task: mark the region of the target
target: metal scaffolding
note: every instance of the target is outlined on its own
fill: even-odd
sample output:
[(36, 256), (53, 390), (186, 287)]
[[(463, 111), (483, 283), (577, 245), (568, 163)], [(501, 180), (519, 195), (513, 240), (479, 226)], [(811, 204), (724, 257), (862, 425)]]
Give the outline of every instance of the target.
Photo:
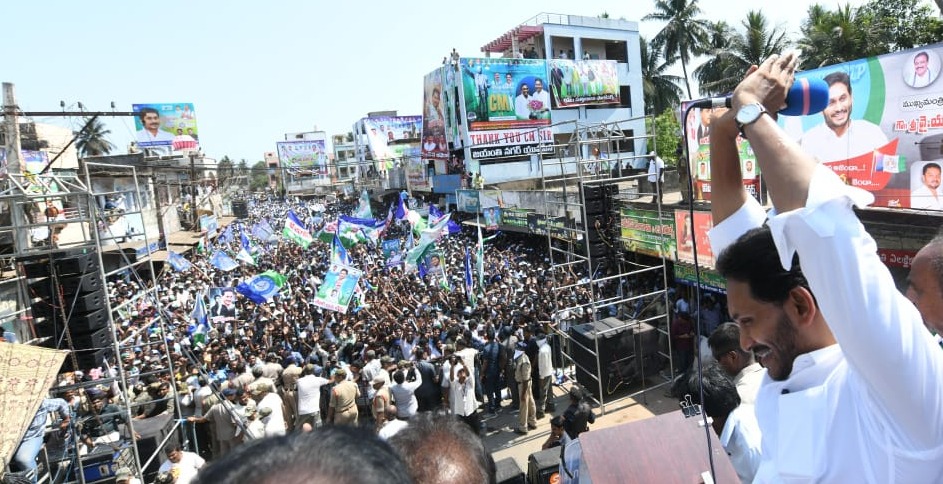
[[(50, 397), (61, 397), (67, 393), (89, 395), (92, 387), (106, 386), (115, 392), (119, 418), (125, 422), (118, 442), (100, 443), (84, 451), (79, 429), (90, 422), (102, 423), (102, 417), (115, 415), (102, 413), (92, 405), (84, 405), (71, 420), (71, 427), (62, 438), (49, 441), (40, 455), (39, 482), (111, 482), (118, 467), (127, 467), (141, 479), (147, 469), (156, 469), (159, 452), (175, 434), (180, 423), (178, 415), (169, 416), (149, 452), (134, 437), (155, 423), (133, 418), (144, 403), (131, 402), (133, 383), (147, 375), (129, 374), (118, 356), (142, 346), (159, 357), (163, 370), (154, 373), (157, 379), (166, 374), (173, 383), (174, 367), (166, 341), (167, 323), (157, 293), (152, 256), (157, 238), (141, 223), (142, 231), (114, 233), (117, 219), (143, 218), (145, 202), (141, 199), (149, 190), (139, 184), (135, 166), (105, 164), (85, 161), (82, 173), (10, 174), (0, 195), (0, 207), (11, 223), (0, 226), (0, 242), (3, 246), (1, 279), (17, 286), (18, 309), (14, 315), (17, 336), (22, 342), (70, 351), (62, 372), (81, 370), (86, 375), (99, 366), (102, 371), (99, 379), (80, 379), (52, 388)], [(105, 204), (105, 199), (119, 193), (112, 189), (95, 191), (96, 179), (118, 176), (133, 182), (122, 194), (125, 208), (119, 212)], [(144, 307), (154, 308), (153, 315), (132, 334), (119, 339), (115, 319)], [(118, 304), (110, 297), (106, 283), (120, 279), (138, 286), (133, 295)], [(79, 334), (79, 326), (88, 323), (94, 314), (102, 326), (93, 333)], [(169, 393), (161, 400), (147, 402), (177, 401), (176, 385), (170, 384)], [(63, 261), (82, 265), (79, 269), (64, 268)], [(117, 254), (117, 265), (112, 257), (108, 267), (104, 254)], [(152, 333), (160, 336), (155, 340), (146, 338)]]
[[(673, 373), (668, 315), (668, 271), (666, 261), (671, 255), (662, 253), (660, 258), (640, 258), (625, 248), (632, 242), (621, 237), (620, 213), (623, 209), (641, 206), (652, 209), (646, 197), (655, 198), (654, 210), (660, 220), (663, 206), (647, 180), (647, 167), (652, 155), (634, 153), (641, 141), (654, 150), (654, 122), (647, 122), (645, 134), (630, 136), (620, 128), (637, 118), (619, 122), (592, 124), (573, 123), (572, 134), (566, 142), (555, 144), (553, 152), (541, 157), (541, 187), (546, 196), (546, 217), (561, 216), (577, 221), (574, 225), (547, 231), (551, 268), (554, 274), (554, 289), (566, 315), (583, 314), (585, 323), (557, 329), (567, 367), (572, 365), (578, 381), (585, 386), (604, 413), (607, 405), (622, 399), (636, 396), (671, 381), (659, 371), (667, 366)], [(638, 287), (641, 280), (657, 281), (656, 286)], [(575, 292), (584, 294), (583, 300), (562, 297)], [(611, 338), (616, 341), (614, 355), (606, 346)]]

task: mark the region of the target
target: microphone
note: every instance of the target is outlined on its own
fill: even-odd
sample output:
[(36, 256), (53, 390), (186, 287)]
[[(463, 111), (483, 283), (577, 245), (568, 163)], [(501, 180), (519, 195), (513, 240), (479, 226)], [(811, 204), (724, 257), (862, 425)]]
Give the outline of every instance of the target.
[[(828, 84), (824, 80), (816, 78), (800, 78), (795, 80), (788, 92), (785, 100), (786, 106), (777, 113), (792, 116), (802, 116), (822, 112), (828, 104), (829, 96)], [(731, 95), (722, 97), (706, 98), (691, 102), (691, 106), (702, 109), (711, 108), (731, 107)]]

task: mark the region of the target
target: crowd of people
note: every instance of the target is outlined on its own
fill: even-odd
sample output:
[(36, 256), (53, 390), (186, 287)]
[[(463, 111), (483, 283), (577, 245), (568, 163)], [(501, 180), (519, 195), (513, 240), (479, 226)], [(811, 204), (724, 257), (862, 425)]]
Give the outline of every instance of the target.
[[(263, 219), (278, 231), (289, 210), (299, 217), (313, 235), (339, 216), (354, 213), (357, 199), (342, 199), (332, 204), (264, 196), (250, 200), (251, 217), (231, 224), (229, 241), (207, 237), (205, 250), (188, 256), (191, 267), (177, 271), (169, 264), (155, 277), (157, 288), (133, 277), (106, 282), (122, 349), (116, 367), (62, 374), (59, 388), (71, 388), (64, 397), (81, 424), (80, 439), (89, 449), (121, 440), (118, 430), (128, 419), (122, 403), (131, 402), (131, 419), (170, 415), (184, 420), (185, 445), (199, 460), (174, 447), (166, 456), (178, 482), (188, 482), (192, 473), (171, 462), (183, 455), (187, 465), (220, 458), (252, 440), (346, 424), (368, 428), (388, 440), (420, 413), (443, 412), (459, 418), (476, 436), (481, 430), (481, 415), (520, 409), (518, 432), (524, 434), (554, 411), (551, 386), (561, 380), (556, 333), (572, 325), (621, 312), (634, 313), (649, 306), (647, 298), (594, 315), (589, 286), (576, 283), (589, 275), (571, 270), (552, 272), (544, 238), (503, 232), (484, 244), (483, 281), (473, 280), (474, 302), (467, 296), (464, 265), (466, 247), (474, 253), (478, 233), (467, 228), (436, 241), (436, 267), (426, 275), (392, 262), (377, 243), (362, 243), (347, 249), (352, 266), (360, 270), (367, 289), (342, 312), (324, 309), (313, 304), (319, 287), (331, 265), (332, 246), (317, 238), (306, 248), (280, 236), (261, 241), (249, 228)], [(287, 278), (278, 295), (258, 304), (232, 288), (267, 270)], [(243, 234), (258, 248), (253, 261), (225, 271), (212, 263), (212, 252), (238, 253)], [(599, 294), (647, 293), (659, 283), (645, 277), (598, 285)], [(382, 239), (400, 241), (401, 250), (413, 233), (407, 220), (391, 222)], [(123, 369), (131, 385), (126, 391), (112, 379), (95, 386), (95, 380), (116, 375)], [(135, 297), (147, 288), (154, 297)]]

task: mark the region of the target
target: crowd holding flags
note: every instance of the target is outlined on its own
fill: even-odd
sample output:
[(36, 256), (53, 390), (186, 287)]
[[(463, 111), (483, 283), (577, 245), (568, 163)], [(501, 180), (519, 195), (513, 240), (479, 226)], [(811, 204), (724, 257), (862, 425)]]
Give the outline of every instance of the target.
[[(402, 265), (406, 271), (418, 270), (420, 277), (449, 291), (452, 287), (447, 267), (434, 262), (435, 270), (428, 266), (429, 260), (437, 253), (436, 242), (445, 236), (462, 231), (460, 225), (452, 220), (452, 213), (443, 213), (432, 204), (426, 218), (417, 211), (409, 209), (402, 196), (388, 208), (386, 219), (373, 219), (368, 196), (363, 192), (354, 215), (339, 215), (333, 220), (319, 220), (320, 230), (313, 236), (313, 216), (303, 220), (293, 210), (288, 212), (281, 230), (281, 237), (307, 249), (316, 237), (330, 244), (330, 261), (333, 268), (322, 276), (324, 281), (350, 277), (355, 286), (338, 285), (338, 287), (321, 286), (316, 297), (318, 306), (341, 312), (346, 311), (351, 300), (355, 301), (354, 310), (364, 307), (362, 298), (367, 289), (376, 290), (369, 282), (358, 280), (360, 273), (348, 250), (358, 244), (367, 244), (373, 247), (387, 246), (391, 243), (382, 238), (395, 220), (410, 224), (399, 258), (388, 260), (388, 265)], [(266, 245), (279, 239), (278, 233), (266, 218), (249, 227), (238, 222), (225, 228), (217, 239), (218, 244), (208, 261), (212, 266), (223, 271), (231, 271), (243, 264), (254, 266), (258, 255), (271, 249)], [(274, 271), (265, 271), (239, 283), (235, 290), (256, 303), (268, 302), (279, 292), (286, 281), (284, 276)], [(473, 254), (466, 246), (465, 281), (469, 302), (474, 306), (477, 289), (484, 288), (484, 240), (479, 229), (477, 247)], [(176, 271), (185, 271), (193, 265), (178, 254), (171, 253), (168, 258), (170, 264)], [(345, 270), (345, 276), (341, 276), (341, 269)], [(476, 276), (478, 280), (477, 288), (474, 281)], [(399, 246), (398, 238), (393, 240)]]

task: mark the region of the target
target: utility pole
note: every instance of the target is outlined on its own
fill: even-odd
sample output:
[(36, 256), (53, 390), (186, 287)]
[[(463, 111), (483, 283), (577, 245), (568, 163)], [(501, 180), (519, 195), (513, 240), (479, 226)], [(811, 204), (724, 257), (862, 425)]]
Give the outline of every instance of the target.
[[(7, 163), (7, 175), (12, 186), (14, 176), (22, 173), (21, 155), (21, 143), (18, 122), (18, 107), (16, 103), (14, 85), (5, 81), (2, 85), (3, 93), (3, 110), (6, 144), (5, 148)], [(14, 228), (14, 238), (16, 250), (23, 251), (29, 249), (29, 231), (24, 228), (27, 224), (26, 213), (26, 204), (11, 200), (9, 207), (11, 214), (11, 221)], [(27, 203), (32, 203), (27, 199)]]
[(195, 166), (196, 152), (189, 152), (190, 162), (190, 185), (191, 207), (192, 226), (194, 231), (199, 232), (201, 230), (197, 216), (197, 212), (198, 196), (195, 184), (196, 175), (195, 174)]

